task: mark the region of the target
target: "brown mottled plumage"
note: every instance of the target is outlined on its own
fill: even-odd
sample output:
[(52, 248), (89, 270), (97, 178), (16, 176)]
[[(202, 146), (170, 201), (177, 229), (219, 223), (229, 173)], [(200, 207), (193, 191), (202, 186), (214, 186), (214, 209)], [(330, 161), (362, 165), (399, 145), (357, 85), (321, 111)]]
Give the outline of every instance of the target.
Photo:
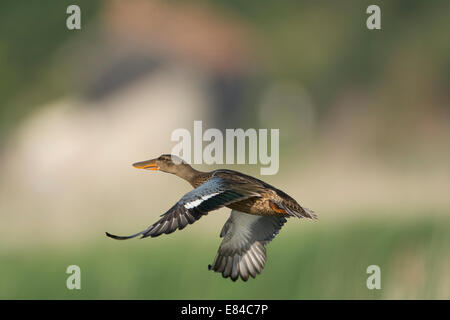
[(217, 272), (221, 272), (224, 277), (229, 277), (234, 281), (240, 277), (246, 282), (250, 276), (254, 277), (263, 269), (266, 258), (265, 244), (272, 240), (289, 217), (317, 219), (316, 215), (312, 211), (301, 206), (291, 197), (282, 191), (256, 178), (231, 170), (216, 170), (209, 172), (201, 172), (196, 170), (176, 156), (170, 155), (163, 155), (156, 159), (135, 163), (134, 167), (150, 170), (158, 170), (174, 174), (189, 182), (195, 189), (185, 195), (155, 223), (144, 230), (130, 236), (117, 236), (107, 233), (109, 237), (121, 240), (133, 238), (140, 235), (144, 238), (158, 236), (164, 233), (168, 234), (183, 228), (199, 219), (210, 211), (225, 207), (232, 209), (230, 217), (224, 226), (220, 235), (224, 238), (212, 266), (208, 267)]

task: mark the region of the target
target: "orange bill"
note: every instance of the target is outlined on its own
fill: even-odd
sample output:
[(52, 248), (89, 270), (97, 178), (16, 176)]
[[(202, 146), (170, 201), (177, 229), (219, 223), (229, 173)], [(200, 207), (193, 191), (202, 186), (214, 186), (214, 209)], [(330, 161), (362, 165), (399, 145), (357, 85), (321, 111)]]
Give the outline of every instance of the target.
[(146, 160), (148, 161), (143, 161), (134, 163), (133, 166), (136, 168), (150, 170), (158, 170), (159, 168), (157, 164), (156, 165), (156, 160)]

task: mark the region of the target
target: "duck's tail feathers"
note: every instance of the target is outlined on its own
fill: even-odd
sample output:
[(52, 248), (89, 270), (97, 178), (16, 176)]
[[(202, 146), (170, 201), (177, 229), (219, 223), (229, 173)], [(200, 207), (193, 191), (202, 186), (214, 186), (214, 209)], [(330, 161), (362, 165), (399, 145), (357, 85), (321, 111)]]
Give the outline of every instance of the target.
[(308, 218), (315, 220), (318, 220), (317, 214), (314, 213), (314, 211), (304, 207), (302, 207), (303, 211), (304, 211)]
[(316, 214), (311, 210), (307, 208), (297, 205), (296, 208), (292, 208), (292, 207), (279, 202), (271, 201), (276, 204), (276, 208), (277, 207), (283, 211), (284, 211), (284, 213), (294, 217), (301, 218), (308, 218), (314, 220), (318, 220), (318, 218)]

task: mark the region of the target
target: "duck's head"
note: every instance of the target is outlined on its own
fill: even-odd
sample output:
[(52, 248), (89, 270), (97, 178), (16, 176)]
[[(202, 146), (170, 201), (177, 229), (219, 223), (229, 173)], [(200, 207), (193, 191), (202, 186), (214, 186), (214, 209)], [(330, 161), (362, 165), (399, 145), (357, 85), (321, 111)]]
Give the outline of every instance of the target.
[(140, 169), (153, 170), (158, 170), (178, 175), (187, 169), (191, 168), (187, 163), (177, 156), (168, 154), (164, 154), (159, 157), (158, 158), (134, 163), (133, 166)]

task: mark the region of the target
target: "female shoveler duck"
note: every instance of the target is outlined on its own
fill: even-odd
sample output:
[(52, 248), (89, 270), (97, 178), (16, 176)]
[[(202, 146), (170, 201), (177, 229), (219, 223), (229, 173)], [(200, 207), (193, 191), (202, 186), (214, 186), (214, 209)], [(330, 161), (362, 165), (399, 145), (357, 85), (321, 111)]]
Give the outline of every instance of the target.
[(213, 271), (222, 273), (224, 278), (229, 277), (235, 282), (240, 276), (246, 282), (251, 275), (254, 279), (263, 269), (266, 259), (266, 252), (265, 245), (274, 238), (289, 217), (316, 219), (316, 215), (312, 211), (301, 206), (291, 197), (282, 191), (256, 178), (231, 170), (216, 170), (209, 172), (201, 172), (196, 170), (176, 156), (172, 155), (162, 155), (158, 158), (133, 164), (134, 167), (150, 170), (158, 170), (174, 174), (190, 183), (195, 189), (186, 194), (156, 222), (141, 232), (128, 236), (118, 236), (106, 233), (109, 237), (120, 240), (130, 239), (141, 235), (142, 238), (159, 236), (164, 233), (169, 234), (178, 229), (180, 230), (193, 223), (209, 212), (225, 206), (232, 209), (231, 213), (220, 234), (223, 239), (213, 263), (207, 267)]

